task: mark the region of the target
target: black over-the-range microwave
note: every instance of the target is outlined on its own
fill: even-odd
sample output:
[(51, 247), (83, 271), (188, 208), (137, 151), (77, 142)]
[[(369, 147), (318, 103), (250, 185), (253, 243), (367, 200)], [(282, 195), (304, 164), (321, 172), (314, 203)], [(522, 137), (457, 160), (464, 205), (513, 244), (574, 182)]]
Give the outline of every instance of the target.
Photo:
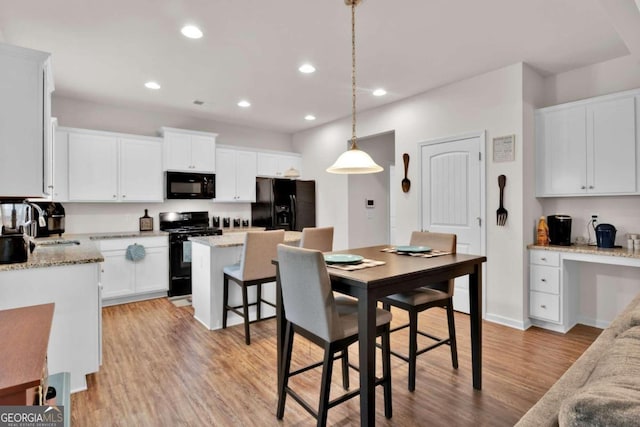
[(215, 198), (215, 174), (180, 172), (176, 172), (166, 171), (166, 199), (211, 199)]

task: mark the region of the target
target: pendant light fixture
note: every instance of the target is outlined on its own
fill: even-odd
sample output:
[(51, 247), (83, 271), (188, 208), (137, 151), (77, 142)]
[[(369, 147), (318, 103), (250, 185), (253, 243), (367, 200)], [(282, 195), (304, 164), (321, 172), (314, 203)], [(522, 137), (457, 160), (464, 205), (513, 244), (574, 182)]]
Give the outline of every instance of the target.
[(365, 152), (359, 149), (357, 145), (356, 128), (356, 61), (355, 38), (355, 7), (359, 4), (361, 0), (344, 0), (347, 6), (351, 6), (352, 54), (352, 131), (351, 146), (347, 151), (340, 155), (334, 164), (326, 170), (327, 172), (339, 174), (360, 174), (375, 173), (383, 171), (383, 168), (374, 162), (372, 158)]

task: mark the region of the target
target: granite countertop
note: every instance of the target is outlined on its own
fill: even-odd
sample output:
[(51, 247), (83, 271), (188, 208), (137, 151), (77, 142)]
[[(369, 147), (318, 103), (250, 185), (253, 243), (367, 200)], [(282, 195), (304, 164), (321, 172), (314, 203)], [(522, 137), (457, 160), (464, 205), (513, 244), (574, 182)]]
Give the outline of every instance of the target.
[[(49, 238), (36, 240), (36, 246), (33, 252), (29, 254), (28, 261), (23, 263), (5, 264), (0, 265), (0, 272), (14, 270), (22, 270), (36, 268), (40, 268), (79, 264), (96, 263), (104, 261), (103, 256), (96, 246), (88, 237), (71, 239), (65, 237), (62, 239)], [(51, 241), (52, 240), (76, 240), (81, 244), (46, 245), (38, 245), (37, 242)]]
[(116, 232), (94, 233), (82, 235), (77, 236), (88, 236), (92, 240), (104, 240), (108, 239), (129, 238), (154, 237), (164, 236), (168, 236), (170, 233), (163, 231), (156, 230), (152, 231), (136, 231)]
[[(28, 261), (23, 263), (5, 264), (0, 264), (0, 271), (20, 270), (78, 264), (103, 262), (104, 259), (96, 244), (97, 240), (126, 238), (157, 237), (168, 236), (169, 233), (162, 231), (127, 231), (121, 232), (86, 233), (78, 234), (65, 234), (61, 237), (38, 238), (34, 240), (36, 246), (33, 252), (29, 254)], [(80, 244), (51, 244), (52, 242), (75, 241)]]
[[(244, 232), (237, 232), (220, 235), (221, 236), (204, 236), (190, 237), (189, 240), (200, 244), (220, 248), (223, 247), (232, 247), (241, 246), (244, 244), (245, 234)], [(290, 243), (299, 242), (303, 233), (295, 231), (285, 231), (284, 243)]]
[(570, 246), (550, 245), (546, 246), (531, 244), (526, 247), (529, 249), (577, 253), (610, 256), (624, 257), (629, 258), (636, 258), (640, 259), (640, 251), (636, 250), (636, 251), (625, 248), (627, 247), (617, 248), (598, 248), (597, 246), (593, 246), (581, 244), (574, 244)]
[(234, 227), (226, 228), (227, 227), (222, 228), (223, 234), (240, 233), (244, 233), (248, 231), (264, 231), (266, 227), (257, 227), (252, 226), (248, 227), (238, 227), (232, 228)]

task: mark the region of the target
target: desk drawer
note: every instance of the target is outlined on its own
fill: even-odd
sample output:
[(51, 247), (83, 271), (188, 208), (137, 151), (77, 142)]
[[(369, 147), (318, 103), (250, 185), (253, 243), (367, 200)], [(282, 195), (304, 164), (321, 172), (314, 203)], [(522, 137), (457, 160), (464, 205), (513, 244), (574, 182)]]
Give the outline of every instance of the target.
[(541, 250), (530, 250), (530, 262), (531, 264), (552, 266), (559, 267), (560, 263), (560, 253), (551, 251)]
[(559, 268), (546, 266), (535, 265), (531, 265), (531, 274), (530, 291), (538, 291), (558, 295), (560, 287), (559, 284)]
[(556, 322), (560, 322), (560, 297), (557, 295), (553, 295), (545, 293), (532, 291), (530, 294), (530, 316), (544, 320)]

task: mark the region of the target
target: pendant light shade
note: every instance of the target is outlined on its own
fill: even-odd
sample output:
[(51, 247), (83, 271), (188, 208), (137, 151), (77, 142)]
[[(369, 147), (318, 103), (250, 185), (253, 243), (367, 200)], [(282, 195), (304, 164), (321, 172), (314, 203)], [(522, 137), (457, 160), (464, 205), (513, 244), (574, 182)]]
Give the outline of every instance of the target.
[(348, 150), (341, 154), (332, 166), (327, 169), (327, 172), (339, 174), (362, 174), (375, 173), (383, 171), (382, 167), (375, 163), (373, 159), (365, 152), (356, 147)]
[(300, 177), (300, 172), (292, 166), (284, 172), (283, 176), (286, 178), (296, 178)]
[(375, 173), (383, 171), (382, 167), (375, 163), (373, 159), (365, 152), (359, 149), (356, 142), (356, 62), (355, 33), (355, 8), (361, 0), (344, 0), (346, 5), (351, 7), (352, 29), (352, 132), (351, 145), (350, 149), (340, 155), (334, 164), (325, 171), (330, 173), (343, 174), (362, 174)]

